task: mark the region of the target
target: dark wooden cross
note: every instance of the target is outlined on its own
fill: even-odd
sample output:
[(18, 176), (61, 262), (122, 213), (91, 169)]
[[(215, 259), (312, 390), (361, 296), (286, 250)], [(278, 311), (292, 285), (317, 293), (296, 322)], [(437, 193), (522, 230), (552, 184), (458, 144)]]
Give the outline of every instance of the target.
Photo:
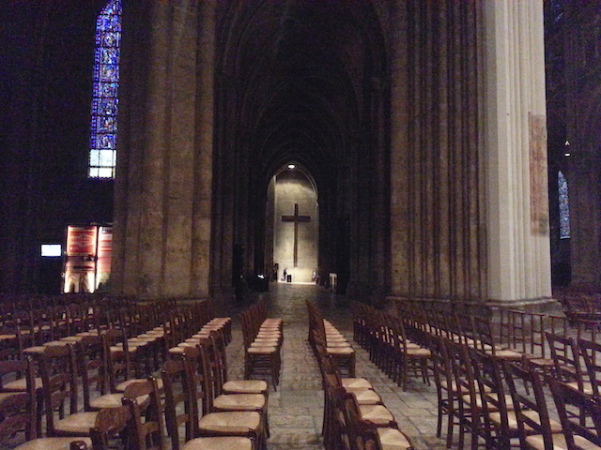
[(301, 222), (310, 222), (310, 216), (303, 216), (299, 215), (298, 209), (298, 205), (296, 202), (294, 205), (294, 215), (282, 215), (282, 222), (294, 222), (294, 236), (293, 259), (293, 263), (295, 268), (297, 267), (298, 259), (298, 224)]

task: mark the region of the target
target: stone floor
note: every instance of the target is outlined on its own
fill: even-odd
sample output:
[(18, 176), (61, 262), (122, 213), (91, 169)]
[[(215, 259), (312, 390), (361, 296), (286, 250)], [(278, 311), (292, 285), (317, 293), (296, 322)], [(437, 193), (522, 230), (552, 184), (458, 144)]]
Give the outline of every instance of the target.
[[(280, 385), (277, 391), (270, 393), (269, 415), (272, 434), (268, 444), (269, 450), (292, 449), (324, 449), (320, 434), (322, 425), (323, 405), (323, 394), (319, 370), (307, 341), (308, 317), (305, 299), (311, 299), (319, 306), (324, 317), (331, 321), (353, 344), (357, 354), (356, 372), (358, 377), (364, 377), (370, 380), (388, 408), (392, 411), (400, 427), (412, 440), (417, 449), (445, 449), (444, 440), (436, 437), (436, 393), (434, 387), (425, 385), (420, 379), (412, 380), (407, 391), (403, 391), (374, 365), (369, 360), (367, 353), (352, 340), (352, 319), (349, 298), (332, 293), (319, 286), (272, 283), (268, 292), (252, 295), (266, 300), (270, 317), (280, 317), (284, 319), (284, 342), (282, 352), (283, 360)], [(240, 325), (235, 321), (232, 341), (228, 347), (228, 360), (230, 368), (230, 378), (242, 378), (243, 349)], [(248, 307), (249, 303), (238, 307), (239, 312)], [(238, 311), (233, 310), (229, 312), (234, 318)]]

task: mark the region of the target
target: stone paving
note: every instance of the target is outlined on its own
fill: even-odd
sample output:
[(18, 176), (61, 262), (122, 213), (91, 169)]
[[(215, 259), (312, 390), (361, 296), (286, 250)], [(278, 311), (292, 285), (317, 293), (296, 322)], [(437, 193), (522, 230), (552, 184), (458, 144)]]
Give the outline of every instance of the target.
[[(283, 359), (280, 385), (277, 391), (270, 392), (269, 415), (272, 434), (268, 442), (268, 450), (299, 449), (323, 449), (321, 434), (323, 407), (323, 393), (319, 369), (307, 341), (308, 329), (308, 317), (305, 299), (313, 300), (320, 308), (324, 317), (331, 321), (353, 344), (357, 354), (356, 372), (358, 377), (364, 377), (370, 380), (388, 408), (392, 411), (400, 427), (412, 440), (417, 449), (445, 449), (444, 439), (436, 438), (436, 394), (434, 386), (427, 386), (418, 378), (410, 381), (407, 393), (403, 391), (374, 365), (369, 360), (367, 353), (352, 340), (352, 318), (349, 298), (334, 294), (319, 286), (272, 283), (268, 292), (253, 295), (249, 298), (263, 298), (267, 303), (270, 317), (280, 317), (284, 319), (284, 341), (282, 352)], [(235, 319), (232, 341), (228, 347), (230, 378), (241, 378), (243, 373), (243, 357), (242, 338), (239, 324)], [(238, 311), (242, 311), (250, 305), (250, 301), (229, 312), (234, 318)]]

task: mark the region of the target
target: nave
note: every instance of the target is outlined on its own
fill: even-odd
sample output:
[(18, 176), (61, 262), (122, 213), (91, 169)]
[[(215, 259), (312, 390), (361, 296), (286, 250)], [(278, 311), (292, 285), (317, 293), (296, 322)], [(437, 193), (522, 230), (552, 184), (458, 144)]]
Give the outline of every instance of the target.
[[(353, 325), (350, 299), (342, 295), (332, 293), (319, 286), (281, 283), (271, 283), (268, 292), (251, 294), (251, 299), (264, 299), (268, 307), (268, 317), (278, 317), (284, 320), (284, 341), (282, 349), (282, 362), (280, 383), (277, 391), (271, 391), (269, 398), (269, 416), (271, 436), (268, 442), (268, 450), (301, 449), (323, 449), (321, 430), (323, 418), (324, 396), (319, 368), (307, 339), (308, 329), (308, 316), (306, 300), (313, 300), (323, 314), (351, 343), (356, 353), (356, 376), (366, 378), (370, 381), (388, 409), (392, 412), (403, 432), (409, 436), (416, 449), (445, 449), (445, 438), (436, 438), (437, 399), (435, 387), (424, 384), (420, 378), (410, 377), (406, 393), (369, 360), (369, 355), (353, 339)], [(234, 318), (232, 342), (227, 346), (230, 375), (232, 379), (243, 378), (243, 349), (240, 325)], [(237, 307), (242, 311), (249, 307), (249, 303)], [(236, 317), (238, 311), (230, 311), (226, 314)]]

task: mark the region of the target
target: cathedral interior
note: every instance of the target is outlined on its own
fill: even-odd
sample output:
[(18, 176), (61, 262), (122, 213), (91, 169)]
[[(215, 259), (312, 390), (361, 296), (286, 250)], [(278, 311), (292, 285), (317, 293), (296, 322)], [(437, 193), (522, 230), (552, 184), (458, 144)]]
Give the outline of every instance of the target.
[[(601, 446), (599, 422), (601, 294), (601, 0), (3, 0), (0, 4), (0, 344), (1, 355), (0, 448), (91, 448), (90, 437), (119, 433), (124, 448), (147, 448), (152, 437), (159, 448), (223, 448), (276, 450), (379, 449), (513, 448), (571, 446), (568, 435)], [(53, 410), (55, 381), (71, 391), (70, 407)], [(560, 393), (566, 387), (579, 410), (568, 423)], [(124, 407), (130, 412), (126, 414), (91, 410)], [(7, 379), (6, 367), (18, 368), (17, 379)], [(216, 435), (208, 445), (194, 439)]]
[[(601, 241), (600, 193), (601, 117), (601, 12), (596, 1), (503, 2), (497, 11), (486, 1), (270, 0), (266, 1), (140, 2), (122, 0), (117, 157), (114, 179), (89, 177), (90, 123), (98, 17), (108, 1), (20, 0), (0, 4), (2, 28), (0, 168), (1, 172), (0, 293), (58, 294), (62, 288), (63, 258), (41, 258), (40, 244), (64, 243), (67, 225), (111, 224), (114, 231), (110, 292), (147, 298), (234, 298), (237, 288), (261, 289), (261, 280), (294, 276), (294, 281), (325, 284), (336, 273), (337, 290), (376, 302), (388, 296), (535, 303), (551, 297), (553, 289), (571, 286), (599, 286)], [(505, 106), (513, 121), (502, 121)]]

